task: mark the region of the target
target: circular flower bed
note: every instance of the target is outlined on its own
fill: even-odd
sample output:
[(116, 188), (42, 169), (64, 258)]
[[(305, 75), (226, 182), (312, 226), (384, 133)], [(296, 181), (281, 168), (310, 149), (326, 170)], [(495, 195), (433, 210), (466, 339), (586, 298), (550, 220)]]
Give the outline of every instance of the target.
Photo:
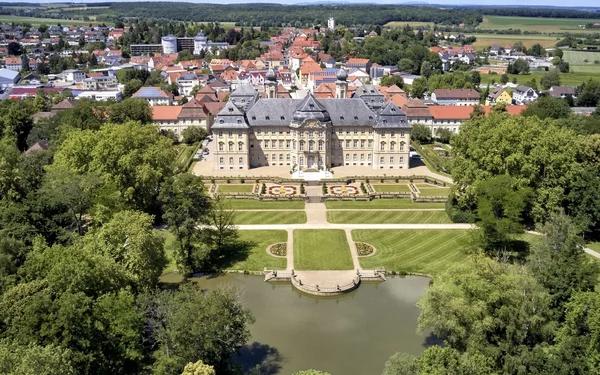
[(285, 243), (279, 243), (272, 245), (269, 250), (271, 253), (272, 254), (278, 256), (286, 256), (287, 254), (287, 244)]
[(277, 195), (281, 196), (292, 195), (296, 195), (297, 193), (297, 188), (294, 186), (289, 186), (273, 185), (268, 188), (268, 194), (271, 195)]
[(329, 189), (330, 194), (346, 196), (359, 194), (359, 192), (357, 188), (353, 186), (345, 185), (347, 186), (330, 186)]
[(358, 255), (361, 256), (367, 256), (373, 254), (374, 250), (373, 246), (369, 244), (361, 242), (355, 242), (357, 249)]

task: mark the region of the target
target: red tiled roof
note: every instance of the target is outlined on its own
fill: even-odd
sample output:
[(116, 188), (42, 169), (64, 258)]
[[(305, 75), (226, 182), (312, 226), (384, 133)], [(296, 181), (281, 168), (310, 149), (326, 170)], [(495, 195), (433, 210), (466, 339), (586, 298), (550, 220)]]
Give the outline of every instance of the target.
[(152, 120), (157, 121), (162, 121), (171, 120), (176, 121), (182, 109), (182, 106), (151, 106), (152, 114)]

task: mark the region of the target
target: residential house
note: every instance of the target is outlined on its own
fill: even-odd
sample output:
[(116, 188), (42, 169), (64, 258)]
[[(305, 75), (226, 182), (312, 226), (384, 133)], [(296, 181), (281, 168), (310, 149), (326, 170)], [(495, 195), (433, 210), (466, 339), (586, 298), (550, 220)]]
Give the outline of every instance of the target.
[(18, 72), (20, 72), (22, 67), (22, 61), (21, 57), (7, 57), (5, 60), (5, 65), (6, 69), (12, 70)]
[(183, 96), (190, 96), (192, 91), (195, 87), (200, 85), (200, 81), (197, 75), (188, 73), (182, 75), (178, 77), (176, 81), (179, 89), (179, 94)]
[(135, 98), (139, 98), (147, 100), (150, 106), (169, 106), (173, 105), (173, 94), (165, 91), (158, 87), (142, 87), (132, 96)]
[(513, 103), (519, 105), (526, 104), (533, 101), (537, 100), (538, 96), (537, 92), (533, 88), (523, 85), (519, 85), (515, 90), (512, 97)]
[(431, 99), (439, 105), (446, 106), (473, 106), (479, 104), (480, 98), (480, 93), (473, 89), (437, 89), (431, 94)]
[(110, 76), (106, 76), (103, 75), (99, 76), (95, 76), (87, 78), (83, 80), (83, 87), (87, 90), (99, 90), (112, 88), (116, 88), (118, 85), (118, 81), (116, 77)]
[(503, 88), (500, 87), (495, 89), (490, 93), (489, 94), (486, 99), (486, 105), (494, 105), (502, 103), (508, 105), (512, 103), (512, 98), (508, 91)]
[(493, 56), (497, 56), (501, 55), (504, 51), (504, 49), (499, 45), (492, 45), (490, 48), (489, 54)]
[(575, 100), (576, 96), (575, 91), (573, 87), (565, 86), (553, 86), (549, 89), (548, 93), (553, 97), (563, 99), (569, 96), (573, 97)]

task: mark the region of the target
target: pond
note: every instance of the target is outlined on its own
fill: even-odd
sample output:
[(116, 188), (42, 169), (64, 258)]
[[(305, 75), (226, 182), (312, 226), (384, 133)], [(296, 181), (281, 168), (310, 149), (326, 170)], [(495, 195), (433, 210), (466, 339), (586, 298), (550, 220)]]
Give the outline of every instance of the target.
[(201, 286), (209, 289), (223, 283), (234, 283), (242, 289), (244, 302), (257, 320), (251, 327), (252, 338), (248, 346), (244, 348), (238, 360), (246, 370), (260, 364), (262, 369), (261, 374), (290, 374), (296, 371), (313, 368), (336, 375), (380, 375), (385, 362), (394, 352), (403, 352), (418, 355), (430, 344), (437, 344), (436, 340), (430, 336), (417, 335), (416, 330), (419, 311), (415, 305), (418, 299), (425, 291), (429, 284), (429, 279), (422, 277), (391, 277), (384, 283), (364, 283), (355, 291), (341, 296), (321, 298), (303, 294), (292, 288), (290, 283), (269, 284), (263, 281), (263, 277), (238, 274), (227, 274), (210, 279), (202, 278), (197, 280)]

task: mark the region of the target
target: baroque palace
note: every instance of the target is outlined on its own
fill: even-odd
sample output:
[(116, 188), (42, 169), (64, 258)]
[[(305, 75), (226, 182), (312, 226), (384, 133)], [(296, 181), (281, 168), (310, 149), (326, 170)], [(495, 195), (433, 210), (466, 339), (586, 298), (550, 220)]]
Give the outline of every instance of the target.
[(406, 116), (394, 102), (386, 103), (383, 95), (372, 85), (363, 85), (348, 99), (347, 73), (341, 68), (336, 77), (336, 98), (317, 99), (310, 93), (303, 99), (285, 99), (276, 97), (278, 84), (276, 75), (271, 69), (265, 76), (267, 98), (260, 100), (258, 92), (248, 85), (241, 85), (231, 94), (228, 102), (218, 114), (211, 129), (215, 144), (214, 157), (216, 169), (246, 169), (264, 166), (289, 166), (300, 170), (315, 169), (321, 170), (338, 166), (369, 166), (376, 169), (409, 169), (410, 134), (411, 128)]

